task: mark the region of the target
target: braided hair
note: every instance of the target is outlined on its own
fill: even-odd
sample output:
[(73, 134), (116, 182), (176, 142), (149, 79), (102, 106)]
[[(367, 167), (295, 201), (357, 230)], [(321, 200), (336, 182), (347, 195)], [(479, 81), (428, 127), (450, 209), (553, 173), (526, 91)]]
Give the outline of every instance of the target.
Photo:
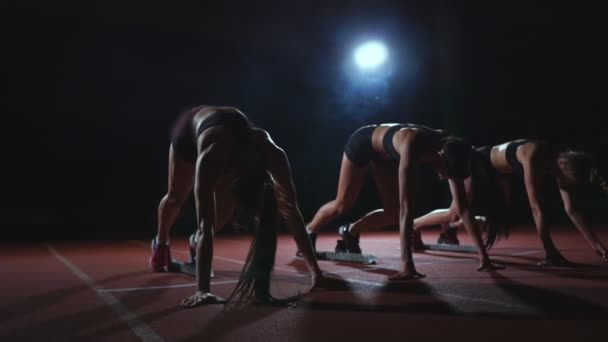
[(590, 153), (579, 151), (567, 150), (559, 153), (559, 158), (562, 158), (565, 162), (563, 165), (562, 170), (566, 176), (570, 178), (578, 184), (582, 185), (586, 184), (599, 187), (604, 192), (608, 194), (608, 182), (605, 177), (601, 174), (600, 170), (597, 165), (594, 157)]

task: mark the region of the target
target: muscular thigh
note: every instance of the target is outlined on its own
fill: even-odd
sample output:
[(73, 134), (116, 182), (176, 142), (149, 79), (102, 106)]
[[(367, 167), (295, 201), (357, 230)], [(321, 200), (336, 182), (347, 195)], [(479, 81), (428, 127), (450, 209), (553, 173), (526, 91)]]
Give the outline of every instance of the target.
[(350, 161), (346, 155), (343, 155), (338, 185), (338, 189), (336, 199), (347, 208), (349, 208), (353, 205), (357, 198), (364, 182), (364, 178), (368, 168), (368, 166), (359, 166)]
[(399, 208), (399, 197), (398, 174), (398, 163), (394, 162), (381, 162), (383, 163), (373, 162), (372, 165), (372, 174), (376, 184), (379, 195), (386, 213), (398, 214)]
[(168, 196), (180, 202), (185, 200), (191, 191), (194, 183), (195, 163), (180, 159), (174, 152), (173, 146), (170, 146), (169, 156), (168, 179)]

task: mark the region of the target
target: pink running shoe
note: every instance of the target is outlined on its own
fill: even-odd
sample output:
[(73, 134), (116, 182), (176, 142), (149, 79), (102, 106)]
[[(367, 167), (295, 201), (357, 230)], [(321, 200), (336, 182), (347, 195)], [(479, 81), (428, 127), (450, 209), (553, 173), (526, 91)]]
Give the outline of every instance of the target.
[(152, 255), (149, 260), (149, 264), (152, 270), (156, 272), (166, 272), (169, 270), (169, 266), (172, 260), (169, 245), (165, 244), (159, 244), (156, 238), (154, 238), (151, 243)]

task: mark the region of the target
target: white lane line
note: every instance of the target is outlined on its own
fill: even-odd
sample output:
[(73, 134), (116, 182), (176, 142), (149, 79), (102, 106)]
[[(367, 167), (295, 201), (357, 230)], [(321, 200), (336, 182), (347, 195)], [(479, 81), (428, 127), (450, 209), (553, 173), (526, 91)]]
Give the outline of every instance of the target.
[[(97, 290), (102, 293), (121, 292), (139, 291), (152, 290), (167, 289), (176, 288), (195, 287), (197, 283), (189, 283), (185, 284), (179, 284), (158, 286), (136, 287), (122, 288), (102, 289)], [(375, 267), (370, 268), (362, 269), (354, 269), (331, 272), (325, 272), (328, 274), (340, 274), (351, 273), (360, 271), (365, 270), (369, 270), (378, 269)], [(234, 284), (238, 282), (238, 279), (231, 279), (233, 280), (216, 281), (212, 281), (210, 285), (217, 285)], [(287, 277), (307, 277), (311, 276), (307, 273), (301, 273), (291, 276), (286, 276)], [(277, 279), (285, 278), (285, 276), (279, 276), (278, 275)]]
[[(338, 271), (325, 271), (322, 273), (327, 274), (338, 274), (353, 273), (362, 271), (367, 270), (371, 270), (378, 269), (378, 267), (368, 267), (370, 268), (356, 269), (350, 269)], [(312, 276), (308, 273), (299, 273), (292, 276), (285, 276), (288, 277), (308, 277)]]
[(66, 258), (58, 253), (49, 243), (47, 246), (50, 253), (62, 263), (77, 277), (90, 287), (122, 320), (126, 322), (136, 336), (137, 336), (143, 341), (150, 342), (155, 341), (160, 342), (165, 340), (154, 331), (154, 330), (143, 321), (138, 318), (136, 314), (128, 310), (128, 308), (119, 301), (115, 297), (108, 293), (103, 292), (103, 287), (98, 284), (84, 272)]
[(537, 249), (535, 250), (528, 251), (524, 252), (521, 252), (510, 254), (512, 256), (522, 256), (526, 255), (537, 254), (543, 251), (542, 249)]
[[(244, 265), (245, 263), (244, 261), (218, 256), (213, 256), (214, 259), (216, 259), (230, 262), (235, 263), (240, 265)], [(290, 269), (288, 268), (278, 267), (274, 267), (275, 269), (287, 272), (296, 273), (300, 273), (296, 270)], [(172, 249), (171, 252), (179, 253), (181, 254), (190, 255), (190, 252), (188, 251), (183, 250), (179, 249)], [(148, 245), (140, 241), (131, 240), (131, 242), (136, 244), (143, 245)]]
[[(433, 264), (438, 262), (447, 264), (454, 263), (467, 263), (471, 262), (473, 258), (460, 260), (444, 260), (450, 257), (438, 254), (432, 254), (433, 258), (422, 258), (423, 261), (416, 263), (421, 265), (428, 264)], [(241, 265), (244, 265), (244, 261), (218, 256), (214, 256), (216, 259), (234, 263)], [(510, 254), (510, 256), (519, 256), (538, 253), (543, 250), (534, 250)], [(279, 267), (275, 267), (276, 270), (278, 270), (292, 273), (301, 274), (299, 271), (287, 268)], [(178, 249), (176, 250), (171, 250), (177, 253), (190, 255), (188, 251)], [(378, 256), (385, 257), (391, 257), (400, 256), (397, 254), (377, 254)], [(137, 244), (142, 245), (146, 245), (144, 242), (132, 240), (131, 242)], [(441, 258), (438, 261), (435, 257)], [(434, 260), (433, 262), (429, 262), (428, 260)], [(295, 259), (296, 257), (292, 257)]]
[[(244, 261), (218, 256), (214, 256), (213, 258), (220, 260), (226, 261), (242, 265), (246, 264), (245, 263)], [(274, 269), (288, 272), (295, 273), (299, 273), (299, 271), (291, 269), (280, 267), (276, 267), (275, 265)]]
[[(197, 283), (188, 283), (186, 284), (179, 284), (159, 286), (136, 287), (124, 288), (102, 289), (98, 291), (104, 293), (117, 292), (122, 292), (139, 291), (148, 290), (169, 289), (174, 288), (195, 287)], [(238, 283), (238, 280), (226, 280), (224, 281), (219, 281), (211, 282), (211, 285), (218, 285)]]
[(196, 283), (189, 283), (187, 284), (180, 284), (170, 285), (158, 286), (138, 287), (120, 288), (102, 289), (98, 291), (102, 293), (123, 292), (137, 291), (148, 290), (155, 290), (162, 289), (177, 288), (192, 287), (196, 286)]
[(325, 273), (332, 274), (341, 274), (357, 272), (371, 270), (379, 269), (379, 267), (367, 267), (369, 268), (355, 269), (351, 269), (339, 271), (328, 271)]

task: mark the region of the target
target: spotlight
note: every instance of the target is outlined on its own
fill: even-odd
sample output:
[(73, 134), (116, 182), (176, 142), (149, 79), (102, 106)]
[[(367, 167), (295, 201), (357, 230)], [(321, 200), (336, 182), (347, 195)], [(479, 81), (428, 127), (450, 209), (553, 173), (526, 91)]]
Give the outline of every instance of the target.
[(378, 67), (384, 63), (388, 57), (388, 51), (386, 47), (380, 42), (376, 41), (372, 41), (363, 44), (356, 48), (354, 54), (354, 59), (358, 67), (363, 70), (367, 70), (374, 69)]

